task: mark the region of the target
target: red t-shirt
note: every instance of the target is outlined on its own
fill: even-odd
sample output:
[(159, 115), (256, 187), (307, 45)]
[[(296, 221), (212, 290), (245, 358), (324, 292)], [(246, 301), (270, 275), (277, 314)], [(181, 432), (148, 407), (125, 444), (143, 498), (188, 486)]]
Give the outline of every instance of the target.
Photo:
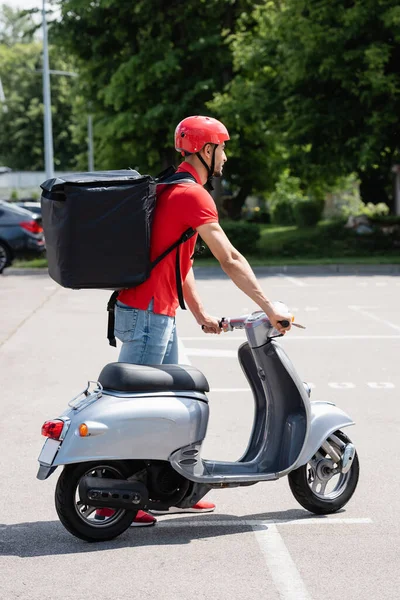
[[(157, 188), (157, 201), (152, 228), (151, 247), (151, 260), (153, 261), (178, 239), (190, 227), (194, 229), (201, 225), (208, 223), (218, 222), (218, 214), (214, 201), (208, 192), (203, 188), (197, 171), (187, 162), (183, 162), (176, 171), (191, 173), (196, 179), (197, 183), (185, 183), (173, 185), (164, 185), (160, 184)], [(153, 312), (174, 317), (179, 303), (176, 285), (175, 263), (176, 257), (176, 250), (172, 250), (152, 271), (148, 280), (136, 287), (121, 291), (117, 299), (123, 303), (134, 308), (146, 310), (151, 300), (154, 299)], [(179, 246), (182, 280), (184, 282), (193, 262), (190, 258), (194, 252), (197, 234), (189, 240)]]

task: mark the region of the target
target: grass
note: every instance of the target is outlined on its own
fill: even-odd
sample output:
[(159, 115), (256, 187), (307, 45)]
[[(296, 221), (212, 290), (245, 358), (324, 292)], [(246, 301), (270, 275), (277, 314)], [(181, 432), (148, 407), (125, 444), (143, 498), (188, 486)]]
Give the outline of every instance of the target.
[[(316, 257), (302, 258), (291, 258), (283, 259), (279, 257), (259, 258), (261, 257), (247, 257), (248, 262), (254, 267), (281, 266), (311, 266), (340, 264), (345, 265), (375, 265), (400, 264), (400, 255), (375, 255), (377, 256), (358, 257), (360, 256), (348, 257), (342, 257), (320, 258)], [(40, 269), (47, 268), (47, 260), (43, 257), (30, 260), (16, 260), (11, 267), (25, 269), (25, 268)], [(213, 258), (197, 258), (195, 262), (195, 267), (214, 267), (219, 265), (218, 261)]]
[(14, 261), (12, 265), (13, 268), (47, 268), (47, 259), (43, 257), (39, 258), (29, 259), (19, 259)]

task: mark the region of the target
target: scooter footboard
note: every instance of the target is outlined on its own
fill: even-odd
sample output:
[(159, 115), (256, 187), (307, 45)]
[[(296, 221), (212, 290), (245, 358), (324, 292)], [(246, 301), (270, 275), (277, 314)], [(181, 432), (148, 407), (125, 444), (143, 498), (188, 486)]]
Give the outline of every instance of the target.
[(309, 434), (298, 458), (293, 468), (297, 468), (307, 463), (322, 445), (329, 435), (342, 428), (354, 425), (354, 421), (343, 411), (334, 404), (326, 402), (310, 402), (311, 412), (311, 420)]

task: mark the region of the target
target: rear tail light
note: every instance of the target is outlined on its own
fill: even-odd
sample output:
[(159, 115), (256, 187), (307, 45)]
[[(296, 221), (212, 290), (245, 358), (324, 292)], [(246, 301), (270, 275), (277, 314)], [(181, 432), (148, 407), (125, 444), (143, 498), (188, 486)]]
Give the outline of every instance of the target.
[(33, 220), (22, 222), (21, 221), (20, 226), (27, 231), (34, 234), (39, 234), (43, 232), (43, 228), (41, 226), (36, 220), (32, 219)]
[(52, 421), (46, 421), (43, 425), (41, 430), (41, 434), (46, 437), (57, 440), (59, 439), (63, 429), (64, 425), (64, 421), (58, 420)]

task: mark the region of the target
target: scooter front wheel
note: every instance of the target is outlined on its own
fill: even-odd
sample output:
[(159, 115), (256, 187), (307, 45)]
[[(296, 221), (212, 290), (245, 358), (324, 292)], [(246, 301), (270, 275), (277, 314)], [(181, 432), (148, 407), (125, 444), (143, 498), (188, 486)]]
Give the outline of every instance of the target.
[[(331, 514), (341, 509), (350, 500), (357, 486), (359, 475), (359, 463), (357, 453), (353, 456), (352, 465), (346, 473), (342, 473), (339, 465), (335, 463), (334, 459), (321, 448), (309, 462), (288, 474), (289, 484), (292, 492), (297, 501), (306, 509), (316, 514)], [(351, 443), (349, 438), (342, 431), (336, 431), (334, 435), (345, 444)], [(340, 456), (341, 449), (332, 438), (329, 442)]]
[[(136, 515), (137, 511), (128, 511), (124, 509), (105, 509), (109, 516), (98, 515), (95, 507), (84, 504), (79, 498), (79, 482), (85, 476), (125, 479), (131, 474), (129, 470), (123, 462), (100, 462), (82, 463), (65, 466), (58, 480), (55, 493), (55, 505), (60, 520), (66, 529), (75, 536), (88, 542), (105, 541), (113, 539), (125, 531), (130, 525)], [(104, 508), (101, 512), (105, 513)]]

